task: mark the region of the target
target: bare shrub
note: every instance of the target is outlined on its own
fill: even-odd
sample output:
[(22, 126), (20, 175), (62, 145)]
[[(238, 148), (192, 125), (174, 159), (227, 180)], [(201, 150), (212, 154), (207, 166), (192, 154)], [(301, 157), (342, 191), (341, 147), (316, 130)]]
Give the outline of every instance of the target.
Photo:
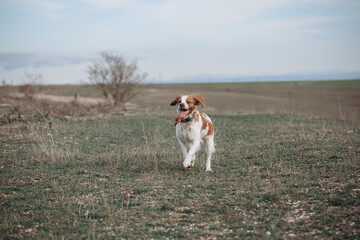
[(146, 73), (140, 73), (136, 61), (129, 63), (127, 63), (123, 57), (117, 55), (106, 53), (102, 53), (102, 59), (94, 61), (92, 63), (87, 70), (90, 81), (98, 86), (101, 90), (104, 96), (109, 99), (112, 98), (114, 106), (120, 106), (124, 107), (126, 102), (127, 102), (137, 94), (138, 92), (136, 88), (146, 77)]
[(25, 77), (24, 84), (19, 86), (19, 92), (24, 94), (24, 98), (26, 98), (31, 101), (33, 100), (33, 95), (42, 90), (43, 86), (42, 84), (43, 80), (43, 77), (41, 73), (37, 73), (39, 74), (26, 74)]
[(9, 110), (7, 113), (3, 114), (0, 118), (0, 125), (6, 125), (17, 122), (21, 122), (26, 123), (27, 121), (24, 117), (24, 116), (19, 105), (10, 105)]
[(6, 98), (9, 98), (12, 93), (16, 91), (17, 91), (17, 87), (11, 85), (11, 82), (6, 81), (8, 80), (3, 79), (0, 86), (0, 104), (6, 102)]

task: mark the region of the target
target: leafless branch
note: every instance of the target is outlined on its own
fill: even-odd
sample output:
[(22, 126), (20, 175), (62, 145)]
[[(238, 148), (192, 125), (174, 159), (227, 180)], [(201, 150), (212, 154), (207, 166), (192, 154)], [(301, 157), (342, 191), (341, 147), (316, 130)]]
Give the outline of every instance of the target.
[(114, 102), (115, 106), (119, 105), (123, 105), (137, 94), (136, 87), (146, 78), (146, 74), (140, 72), (136, 62), (127, 63), (123, 57), (114, 54), (102, 53), (102, 59), (98, 60), (92, 62), (87, 71), (90, 81), (98, 86), (101, 90), (106, 98), (112, 97)]

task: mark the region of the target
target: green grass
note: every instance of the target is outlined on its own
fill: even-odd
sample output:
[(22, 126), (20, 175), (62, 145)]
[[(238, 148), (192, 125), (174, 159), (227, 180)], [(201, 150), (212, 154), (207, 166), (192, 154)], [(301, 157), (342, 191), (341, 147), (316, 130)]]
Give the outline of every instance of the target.
[(98, 118), (86, 116), (54, 122), (50, 131), (43, 122), (23, 127), (1, 129), (0, 165), (1, 196), (0, 239), (30, 238), (45, 239), (108, 239), (131, 238), (142, 239), (157, 238), (253, 238), (257, 239), (302, 238), (359, 238), (360, 220), (360, 161), (360, 126), (358, 121), (351, 121), (320, 118), (305, 118), (288, 115), (268, 114), (244, 115), (211, 115), (215, 125), (217, 151), (213, 158), (212, 173), (205, 172), (205, 154), (203, 150), (198, 153), (194, 169), (182, 169), (181, 153), (177, 144), (171, 112), (160, 111), (153, 115), (139, 115), (121, 118), (113, 116)]

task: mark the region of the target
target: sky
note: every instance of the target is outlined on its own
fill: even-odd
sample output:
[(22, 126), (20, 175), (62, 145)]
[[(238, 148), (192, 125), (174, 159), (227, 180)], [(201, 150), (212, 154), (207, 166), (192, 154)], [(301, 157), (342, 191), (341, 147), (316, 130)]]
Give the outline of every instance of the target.
[(41, 74), (43, 83), (48, 84), (89, 83), (86, 70), (92, 60), (98, 59), (103, 51), (121, 55), (128, 61), (137, 61), (140, 71), (148, 73), (147, 82), (169, 82), (206, 76), (210, 78), (257, 76), (268, 76), (292, 74), (351, 73), (360, 74), (360, 0), (354, 0), (70, 0), (0, 0), (0, 79), (16, 85), (28, 81), (27, 75)]

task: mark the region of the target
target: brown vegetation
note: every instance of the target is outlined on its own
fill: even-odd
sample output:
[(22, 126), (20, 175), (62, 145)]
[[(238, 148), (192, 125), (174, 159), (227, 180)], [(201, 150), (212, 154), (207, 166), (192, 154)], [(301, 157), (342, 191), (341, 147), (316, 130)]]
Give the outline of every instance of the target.
[[(42, 98), (35, 94), (28, 94), (31, 92), (24, 92), (20, 94), (16, 91), (16, 88), (7, 88), (7, 95), (0, 99), (0, 125), (5, 125), (18, 122), (28, 123), (28, 121), (45, 119), (49, 120), (53, 118), (60, 118), (73, 116), (77, 115), (103, 112), (107, 112), (111, 107), (107, 102), (100, 102), (88, 104), (83, 104), (73, 98), (69, 101), (62, 101), (61, 97), (59, 102), (57, 98), (54, 99)], [(20, 86), (20, 92), (24, 88)], [(28, 89), (32, 89), (31, 85)]]
[(89, 67), (87, 72), (89, 76), (90, 81), (100, 88), (104, 96), (108, 99), (113, 101), (115, 106), (124, 106), (124, 104), (134, 97), (137, 93), (136, 89), (139, 84), (146, 78), (146, 74), (140, 73), (136, 62), (128, 63), (125, 61), (123, 57), (111, 54), (104, 53), (101, 60), (94, 61)]

